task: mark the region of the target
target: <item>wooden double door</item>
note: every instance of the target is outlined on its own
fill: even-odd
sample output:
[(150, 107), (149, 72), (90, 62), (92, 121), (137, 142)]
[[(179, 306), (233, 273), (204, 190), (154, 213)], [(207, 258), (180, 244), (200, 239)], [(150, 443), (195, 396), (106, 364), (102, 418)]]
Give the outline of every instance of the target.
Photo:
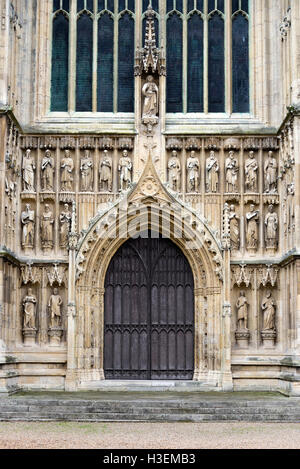
[(105, 282), (104, 349), (104, 369), (106, 379), (153, 380), (189, 380), (193, 378), (194, 362), (194, 288), (193, 275), (189, 264), (182, 252), (172, 241), (152, 233), (152, 237), (131, 239), (125, 242), (113, 257), (107, 272)]

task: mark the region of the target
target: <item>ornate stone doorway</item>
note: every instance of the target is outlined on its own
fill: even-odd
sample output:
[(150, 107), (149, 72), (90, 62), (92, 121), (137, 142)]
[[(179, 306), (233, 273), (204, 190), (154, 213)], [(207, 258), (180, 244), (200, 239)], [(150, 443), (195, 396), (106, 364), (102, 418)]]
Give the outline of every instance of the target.
[(147, 238), (130, 239), (121, 246), (112, 259), (107, 272), (105, 282), (104, 313), (104, 373), (106, 379), (159, 380), (192, 380), (194, 371), (194, 284), (192, 270), (182, 251), (170, 240), (149, 232)]

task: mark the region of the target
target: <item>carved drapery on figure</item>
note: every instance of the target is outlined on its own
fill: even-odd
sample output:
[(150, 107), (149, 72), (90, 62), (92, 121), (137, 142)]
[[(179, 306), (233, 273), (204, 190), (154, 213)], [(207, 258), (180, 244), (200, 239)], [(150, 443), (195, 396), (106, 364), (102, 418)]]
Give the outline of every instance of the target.
[(240, 246), (240, 236), (239, 217), (235, 211), (235, 206), (231, 204), (230, 209), (229, 215), (230, 227), (230, 233), (231, 249), (234, 250), (238, 250)]
[(50, 206), (47, 204), (45, 204), (45, 208), (43, 213), (41, 217), (41, 237), (42, 247), (45, 248), (52, 248), (53, 246), (53, 229), (54, 219)]
[(74, 162), (70, 154), (70, 150), (65, 150), (65, 155), (63, 159), (61, 161), (61, 167), (62, 171), (61, 176), (61, 190), (65, 192), (72, 191), (73, 189), (73, 178)]
[(234, 151), (230, 151), (225, 163), (226, 177), (226, 192), (230, 193), (230, 192), (234, 193), (238, 192), (238, 188), (237, 184), (238, 174), (239, 169), (238, 166), (238, 162), (236, 158), (234, 158)]
[(60, 217), (60, 243), (61, 247), (66, 248), (68, 245), (68, 238), (70, 231), (72, 216), (72, 214), (67, 203), (64, 206), (64, 211), (61, 212)]
[(23, 188), (24, 192), (35, 192), (35, 170), (36, 168), (35, 161), (34, 157), (31, 156), (31, 150), (27, 149), (25, 154), (23, 158), (22, 170)]
[(248, 330), (248, 304), (249, 304), (245, 295), (245, 291), (241, 291), (238, 300), (236, 304), (237, 312), (237, 331)]
[(169, 180), (169, 184), (172, 190), (176, 192), (180, 191), (180, 182), (181, 166), (180, 161), (175, 150), (172, 151), (172, 155), (170, 158), (168, 162)]
[(34, 210), (31, 210), (31, 208), (30, 204), (26, 204), (26, 209), (22, 212), (21, 217), (21, 222), (23, 226), (22, 233), (22, 245), (24, 248), (29, 247), (33, 248), (34, 244), (34, 240), (35, 222), (35, 214)]
[(127, 150), (124, 150), (122, 156), (119, 161), (119, 164), (118, 168), (120, 173), (120, 189), (121, 191), (128, 190), (131, 184), (132, 178), (132, 163), (131, 159), (128, 155), (128, 154)]
[(144, 101), (142, 117), (144, 121), (144, 119), (156, 117), (158, 113), (158, 88), (154, 81), (153, 76), (149, 75), (147, 78), (145, 83), (142, 89), (142, 93), (144, 97)]
[(214, 193), (218, 192), (219, 184), (219, 164), (214, 151), (210, 151), (210, 157), (207, 159), (206, 164), (206, 191)]
[(100, 164), (99, 172), (100, 174), (100, 190), (111, 192), (112, 190), (112, 159), (109, 155), (108, 150), (104, 150), (104, 156)]
[(199, 186), (199, 166), (200, 168), (199, 160), (196, 156), (196, 155), (195, 151), (191, 151), (190, 157), (189, 157), (187, 161), (188, 183), (188, 191), (191, 192), (198, 192)]
[(250, 192), (257, 192), (257, 178), (258, 164), (253, 151), (249, 151), (249, 157), (246, 161), (245, 164), (245, 176), (246, 190)]
[(257, 250), (258, 246), (259, 234), (258, 228), (259, 216), (259, 211), (255, 210), (255, 206), (253, 204), (250, 206), (250, 210), (251, 211), (246, 214), (247, 226), (246, 238), (247, 244), (247, 249), (250, 250)]
[(50, 297), (48, 304), (49, 311), (50, 317), (50, 325), (49, 323), (50, 328), (56, 328), (61, 327), (61, 313), (62, 299), (58, 292), (58, 288), (54, 288), (53, 293)]
[(51, 155), (51, 151), (50, 150), (46, 150), (42, 161), (41, 168), (41, 172), (42, 190), (45, 191), (53, 191), (54, 187), (54, 170), (55, 166), (54, 163), (54, 159)]
[(84, 156), (81, 160), (80, 170), (81, 172), (81, 190), (85, 192), (88, 192), (93, 191), (93, 161), (91, 157), (90, 158), (90, 154), (89, 150), (85, 150), (84, 155)]
[(268, 212), (265, 218), (265, 241), (267, 249), (269, 248), (274, 249), (278, 248), (277, 247), (278, 241), (277, 242), (278, 236), (277, 237), (278, 230), (278, 226), (279, 222), (278, 219), (278, 215), (274, 212), (274, 208), (272, 204), (268, 208)]
[(265, 161), (264, 168), (264, 172), (265, 192), (268, 193), (276, 193), (277, 191), (277, 184), (278, 166), (276, 158), (273, 155), (273, 151), (269, 151), (267, 160)]
[(23, 324), (24, 330), (29, 329), (37, 330), (36, 329), (36, 305), (37, 301), (36, 297), (35, 297), (32, 292), (32, 288), (31, 290), (29, 287), (27, 295), (24, 297), (23, 302), (24, 320)]
[(275, 321), (276, 317), (276, 303), (272, 295), (271, 291), (268, 291), (263, 299), (261, 306), (263, 314), (263, 332), (268, 331), (276, 331), (276, 325)]

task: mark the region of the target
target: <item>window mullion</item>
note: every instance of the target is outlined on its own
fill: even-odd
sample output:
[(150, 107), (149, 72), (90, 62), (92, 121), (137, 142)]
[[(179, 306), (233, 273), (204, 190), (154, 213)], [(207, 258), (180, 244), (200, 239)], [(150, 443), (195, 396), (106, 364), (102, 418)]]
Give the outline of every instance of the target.
[(113, 108), (113, 112), (116, 113), (118, 112), (118, 42), (119, 44), (118, 31), (119, 22), (118, 13), (118, 0), (114, 0), (114, 83), (113, 81), (114, 91), (113, 99), (114, 101)]
[(203, 72), (204, 86), (204, 113), (207, 114), (208, 112), (208, 0), (204, 0), (204, 68)]
[(93, 31), (93, 70), (92, 91), (92, 108), (93, 112), (97, 112), (97, 63), (98, 47), (98, 43), (97, 39), (98, 35), (98, 18), (97, 14), (98, 10), (98, 1), (94, 0), (94, 10)]
[(70, 40), (69, 63), (69, 112), (75, 112), (76, 92), (76, 41), (77, 37), (76, 33), (77, 27), (77, 4), (76, 0), (71, 0), (70, 15), (69, 19), (70, 23)]
[(232, 0), (228, 0), (225, 4), (225, 110), (228, 114), (232, 114), (232, 42), (231, 40), (232, 36)]

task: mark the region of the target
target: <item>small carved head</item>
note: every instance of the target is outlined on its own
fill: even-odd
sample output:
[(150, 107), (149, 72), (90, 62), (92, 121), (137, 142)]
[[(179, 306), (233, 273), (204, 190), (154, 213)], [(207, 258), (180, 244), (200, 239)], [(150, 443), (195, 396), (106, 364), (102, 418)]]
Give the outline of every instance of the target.
[(58, 295), (58, 289), (56, 288), (54, 288), (53, 293), (54, 295)]
[(233, 205), (230, 205), (230, 210), (231, 212), (235, 212), (235, 205), (231, 204)]
[(26, 152), (26, 157), (29, 157), (31, 153), (31, 149), (27, 149)]
[(48, 148), (45, 152), (45, 156), (50, 157), (51, 157), (51, 152)]
[(245, 297), (245, 292), (243, 289), (240, 293), (240, 297)]
[(268, 210), (271, 214), (272, 213), (274, 208), (272, 204), (270, 206), (269, 204)]
[(146, 78), (147, 82), (151, 83), (152, 81), (153, 83), (153, 77), (154, 76), (151, 75), (147, 76), (147, 80)]

